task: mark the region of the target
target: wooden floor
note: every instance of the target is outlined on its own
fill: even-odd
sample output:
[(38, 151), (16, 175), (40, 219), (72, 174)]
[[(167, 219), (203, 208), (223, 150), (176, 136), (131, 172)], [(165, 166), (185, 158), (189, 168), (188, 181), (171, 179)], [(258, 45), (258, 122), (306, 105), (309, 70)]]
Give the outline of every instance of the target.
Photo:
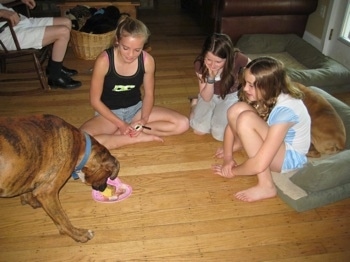
[[(345, 261), (350, 261), (350, 198), (318, 209), (300, 213), (296, 212), (278, 197), (255, 203), (243, 203), (233, 198), (233, 193), (256, 184), (256, 177), (239, 178), (229, 180), (213, 175), (209, 167), (214, 163), (213, 154), (221, 144), (208, 136), (197, 136), (190, 131), (182, 135), (166, 138), (164, 143), (153, 142), (130, 146), (112, 151), (121, 163), (120, 179), (133, 187), (133, 194), (125, 201), (113, 204), (96, 203), (91, 197), (91, 188), (78, 181), (70, 180), (61, 191), (60, 197), (63, 207), (75, 226), (92, 229), (96, 236), (86, 244), (77, 243), (67, 236), (59, 235), (57, 228), (42, 209), (35, 210), (28, 206), (21, 206), (18, 198), (0, 200), (0, 261), (192, 261)], [(152, 52), (157, 64), (156, 83), (156, 104), (169, 107), (188, 115), (190, 107), (186, 96), (196, 94), (197, 86), (193, 68), (193, 61), (200, 49), (205, 35), (191, 17), (180, 9), (178, 0), (165, 0), (154, 9), (140, 10), (139, 17), (150, 27)], [(53, 90), (48, 93), (22, 97), (0, 97), (0, 114), (4, 116), (17, 116), (38, 113), (49, 113), (57, 115), (78, 127), (94, 114), (88, 101), (91, 61), (77, 60), (69, 49), (66, 59), (66, 66), (79, 69), (80, 73), (77, 78), (83, 82), (83, 87), (73, 91)], [(337, 96), (350, 105), (350, 93)], [(238, 161), (243, 159), (243, 154), (236, 154)], [(25, 85), (36, 85), (27, 81)]]

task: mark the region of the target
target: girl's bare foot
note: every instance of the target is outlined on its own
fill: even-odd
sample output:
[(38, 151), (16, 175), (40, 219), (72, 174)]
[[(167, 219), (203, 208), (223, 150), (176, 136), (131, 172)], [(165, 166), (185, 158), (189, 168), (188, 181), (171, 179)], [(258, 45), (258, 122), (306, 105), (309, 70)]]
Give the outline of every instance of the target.
[(160, 137), (155, 135), (151, 135), (143, 133), (140, 133), (137, 137), (133, 138), (138, 142), (149, 142), (153, 141), (164, 142), (164, 140)]
[(277, 191), (274, 185), (272, 186), (265, 186), (257, 185), (255, 186), (239, 192), (235, 194), (236, 198), (242, 201), (248, 202), (252, 202), (269, 198), (275, 197), (277, 193)]
[(192, 107), (196, 105), (198, 101), (198, 99), (197, 98), (193, 98), (190, 102), (191, 106)]
[(224, 157), (224, 152), (223, 147), (220, 147), (220, 149), (219, 147), (215, 153), (214, 157), (221, 159)]

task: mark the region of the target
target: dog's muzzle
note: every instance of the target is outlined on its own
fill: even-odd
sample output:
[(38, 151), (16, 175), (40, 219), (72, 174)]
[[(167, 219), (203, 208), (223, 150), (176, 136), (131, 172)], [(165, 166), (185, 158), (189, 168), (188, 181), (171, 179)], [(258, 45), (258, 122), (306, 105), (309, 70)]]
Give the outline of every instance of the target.
[(92, 185), (92, 188), (95, 190), (102, 192), (106, 189), (107, 185), (107, 183), (97, 186)]

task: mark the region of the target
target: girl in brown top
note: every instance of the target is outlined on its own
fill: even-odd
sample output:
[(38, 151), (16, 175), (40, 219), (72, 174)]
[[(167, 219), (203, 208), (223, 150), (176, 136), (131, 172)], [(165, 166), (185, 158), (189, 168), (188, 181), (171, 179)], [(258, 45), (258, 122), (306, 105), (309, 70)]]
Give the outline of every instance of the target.
[(199, 81), (199, 93), (198, 98), (193, 99), (191, 103), (190, 125), (193, 129), (195, 134), (202, 135), (210, 133), (216, 140), (223, 141), (224, 130), (227, 124), (227, 117), (226, 113), (229, 107), (238, 101), (237, 92), (239, 88), (239, 81), (238, 77), (240, 70), (246, 66), (250, 59), (234, 47), (228, 35), (216, 33), (206, 39), (201, 52), (195, 61), (195, 71)]

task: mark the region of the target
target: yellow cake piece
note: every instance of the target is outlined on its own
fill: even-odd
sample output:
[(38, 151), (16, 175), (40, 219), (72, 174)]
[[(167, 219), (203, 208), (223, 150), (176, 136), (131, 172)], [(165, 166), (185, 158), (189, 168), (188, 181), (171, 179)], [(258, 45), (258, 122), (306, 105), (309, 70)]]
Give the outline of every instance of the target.
[(107, 197), (110, 197), (115, 195), (116, 191), (116, 187), (111, 185), (107, 185), (106, 189), (102, 192), (101, 191), (102, 195), (103, 195)]

